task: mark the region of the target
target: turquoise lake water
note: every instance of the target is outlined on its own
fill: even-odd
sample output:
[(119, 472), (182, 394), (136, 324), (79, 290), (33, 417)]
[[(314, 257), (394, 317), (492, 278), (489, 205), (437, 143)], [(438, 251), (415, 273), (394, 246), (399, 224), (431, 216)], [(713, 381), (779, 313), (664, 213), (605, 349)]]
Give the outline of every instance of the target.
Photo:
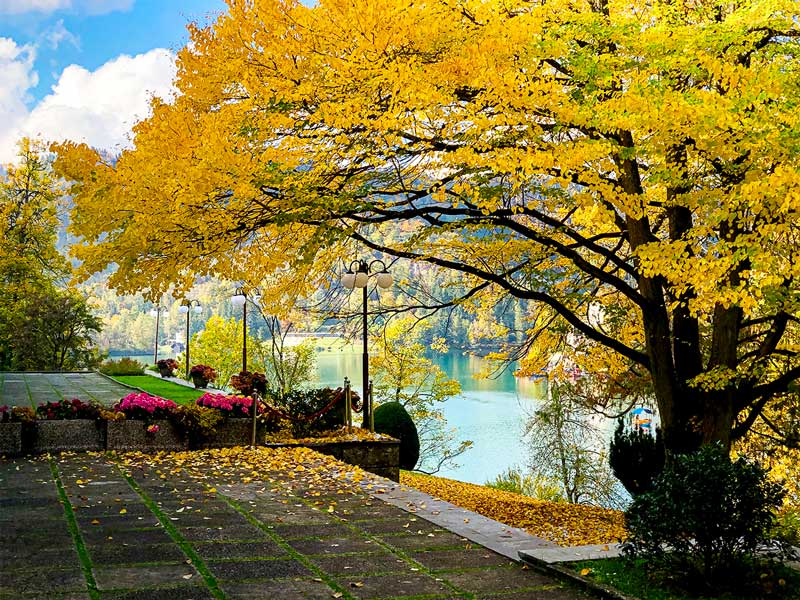
[[(448, 375), (461, 383), (463, 394), (440, 405), (450, 427), (455, 429), (458, 440), (472, 440), (474, 445), (456, 460), (458, 467), (441, 470), (438, 475), (481, 485), (512, 466), (526, 466), (528, 461), (526, 446), (522, 438), (525, 420), (536, 408), (546, 392), (546, 385), (543, 381), (526, 378), (515, 378), (508, 370), (491, 379), (477, 379), (472, 376), (486, 370), (486, 362), (478, 357), (451, 353), (437, 356), (433, 359)], [(319, 384), (335, 387), (342, 384), (344, 376), (348, 376), (356, 389), (361, 390), (361, 353), (320, 354), (318, 366)]]

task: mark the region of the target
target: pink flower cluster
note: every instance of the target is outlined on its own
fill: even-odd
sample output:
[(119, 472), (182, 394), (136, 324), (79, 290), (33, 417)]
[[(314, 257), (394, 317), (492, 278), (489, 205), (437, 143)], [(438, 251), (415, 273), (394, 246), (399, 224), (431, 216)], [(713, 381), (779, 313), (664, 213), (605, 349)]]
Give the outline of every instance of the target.
[(229, 416), (249, 416), (251, 407), (253, 403), (253, 399), (248, 397), (209, 393), (206, 393), (197, 399), (197, 405), (217, 409), (229, 413)]
[(115, 406), (115, 411), (124, 412), (127, 416), (135, 418), (143, 416), (145, 414), (153, 416), (164, 416), (178, 405), (173, 401), (141, 392), (130, 394), (121, 399), (119, 403)]

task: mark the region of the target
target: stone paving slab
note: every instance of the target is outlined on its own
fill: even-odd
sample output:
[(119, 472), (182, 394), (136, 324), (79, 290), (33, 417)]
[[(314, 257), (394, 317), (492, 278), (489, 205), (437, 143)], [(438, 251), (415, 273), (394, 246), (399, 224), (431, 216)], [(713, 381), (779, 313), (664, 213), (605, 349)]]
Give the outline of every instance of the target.
[(132, 391), (130, 387), (117, 382), (95, 372), (60, 373), (6, 372), (0, 383), (0, 405), (19, 406), (36, 406), (42, 403), (77, 398), (86, 401), (92, 400), (110, 406)]
[[(0, 461), (0, 500), (15, 511), (13, 519), (0, 509), (0, 534), (6, 522), (9, 535), (0, 546), (0, 598), (126, 598), (130, 599), (249, 598), (341, 598), (348, 600), (413, 597), (433, 600), (501, 597), (523, 600), (586, 600), (586, 593), (535, 572), (486, 547), (419, 514), (354, 488), (343, 495), (336, 479), (315, 481), (312, 491), (286, 473), (269, 473), (270, 481), (242, 482), (241, 476), (222, 479), (200, 475), (195, 479), (172, 468), (121, 468), (110, 455), (66, 454), (57, 457)], [(483, 525), (474, 531), (490, 537)], [(56, 554), (58, 561), (46, 562)]]

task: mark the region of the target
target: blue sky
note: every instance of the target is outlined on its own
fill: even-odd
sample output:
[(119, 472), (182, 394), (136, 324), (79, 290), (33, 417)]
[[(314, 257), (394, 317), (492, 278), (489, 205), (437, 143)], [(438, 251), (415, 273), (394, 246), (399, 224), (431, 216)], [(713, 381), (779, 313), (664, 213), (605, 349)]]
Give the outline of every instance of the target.
[(169, 93), (174, 69), (174, 54), (188, 39), (186, 24), (192, 21), (203, 23), (226, 9), (223, 0), (0, 0), (0, 164), (12, 159), (14, 142), (22, 135), (40, 136), (44, 139), (81, 139), (95, 146), (113, 148), (126, 146), (126, 133), (135, 120), (146, 116), (148, 96), (152, 93), (163, 96)]

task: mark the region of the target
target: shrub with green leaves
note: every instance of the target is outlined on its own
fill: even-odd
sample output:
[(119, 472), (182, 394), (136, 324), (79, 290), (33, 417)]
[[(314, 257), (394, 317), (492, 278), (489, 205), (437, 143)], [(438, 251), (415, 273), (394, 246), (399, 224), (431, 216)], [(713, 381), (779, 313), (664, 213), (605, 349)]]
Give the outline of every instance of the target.
[(124, 376), (143, 375), (145, 366), (141, 363), (128, 357), (124, 357), (118, 360), (110, 359), (102, 363), (99, 368), (100, 373), (111, 376)]
[(676, 456), (655, 480), (652, 489), (635, 497), (626, 514), (626, 525), (629, 536), (622, 549), (628, 556), (645, 558), (653, 569), (671, 574), (693, 589), (721, 589), (729, 584), (737, 587), (748, 570), (757, 549), (766, 547), (781, 548), (770, 540), (776, 512), (781, 505), (785, 493), (781, 485), (770, 480), (764, 468), (742, 457), (732, 462), (726, 450), (719, 445), (708, 445), (693, 453)]
[(303, 437), (316, 432), (335, 429), (344, 425), (343, 417), (341, 408), (335, 405), (334, 401), (337, 396), (337, 391), (330, 388), (309, 389), (297, 389), (290, 392), (279, 399), (273, 399), (276, 405), (287, 412), (291, 418), (293, 435), (297, 437)]
[(515, 493), (551, 502), (565, 502), (566, 500), (558, 482), (528, 473), (524, 473), (519, 469), (510, 467), (498, 475), (493, 480), (487, 481), (485, 485), (494, 489)]
[(663, 470), (665, 462), (665, 450), (660, 429), (656, 429), (656, 437), (645, 431), (625, 430), (624, 421), (620, 419), (610, 446), (609, 457), (609, 463), (613, 473), (631, 495), (638, 495), (650, 489), (655, 479)]

